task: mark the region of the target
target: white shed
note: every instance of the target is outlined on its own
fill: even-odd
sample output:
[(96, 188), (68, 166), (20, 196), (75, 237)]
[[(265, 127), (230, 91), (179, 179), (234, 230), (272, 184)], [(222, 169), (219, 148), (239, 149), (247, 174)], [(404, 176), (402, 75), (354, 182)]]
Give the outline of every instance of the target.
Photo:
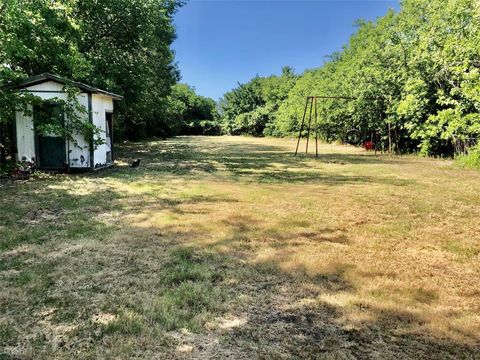
[(34, 117), (46, 111), (44, 106), (41, 110), (32, 104), (28, 106), (28, 112), (16, 111), (16, 128), (17, 160), (33, 162), (39, 169), (60, 170), (80, 169), (89, 170), (95, 170), (113, 165), (114, 160), (113, 145), (113, 123), (112, 119), (114, 100), (121, 100), (122, 96), (81, 83), (68, 80), (55, 75), (46, 73), (28, 78), (16, 87), (19, 91), (29, 93), (42, 99), (52, 113), (58, 114), (63, 124), (66, 120), (62, 108), (49, 100), (56, 99), (67, 100), (66, 85), (77, 87), (80, 91), (77, 97), (79, 104), (84, 106), (86, 111), (81, 116), (100, 130), (101, 145), (93, 146), (93, 138), (86, 138), (81, 133), (72, 134), (73, 141), (57, 135), (40, 135), (35, 130)]

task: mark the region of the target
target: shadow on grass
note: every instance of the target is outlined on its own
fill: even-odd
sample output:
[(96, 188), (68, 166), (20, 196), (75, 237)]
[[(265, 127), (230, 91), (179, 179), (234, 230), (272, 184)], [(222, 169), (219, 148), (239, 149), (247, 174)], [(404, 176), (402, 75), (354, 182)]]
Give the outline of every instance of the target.
[[(0, 353), (8, 348), (8, 358), (51, 357), (150, 357), (152, 353), (180, 357), (168, 333), (186, 328), (195, 333), (207, 333), (208, 344), (191, 355), (200, 357), (271, 358), (312, 358), (326, 356), (342, 358), (370, 358), (372, 354), (387, 358), (477, 358), (480, 354), (478, 335), (447, 325), (450, 331), (470, 340), (471, 345), (414, 331), (426, 322), (421, 316), (405, 309), (392, 309), (354, 302), (349, 309), (323, 299), (355, 292), (357, 285), (346, 276), (349, 271), (361, 271), (350, 264), (340, 263), (328, 272), (312, 275), (300, 265), (288, 272), (281, 265), (295, 255), (289, 249), (297, 243), (350, 246), (351, 240), (341, 229), (326, 227), (315, 232), (302, 230), (301, 222), (291, 230), (279, 232), (275, 227), (265, 229), (261, 219), (242, 214), (219, 219), (225, 235), (212, 241), (209, 228), (183, 220), (173, 225), (141, 225), (134, 223), (119, 228), (114, 221), (142, 213), (146, 220), (162, 211), (179, 215), (200, 211), (207, 223), (212, 207), (223, 202), (236, 203), (235, 197), (216, 195), (194, 195), (187, 198), (129, 195), (115, 189), (107, 191), (95, 190), (83, 195), (52, 187), (54, 180), (11, 187), (2, 199), (2, 206), (9, 211), (0, 217), (1, 250), (0, 265), (1, 296)], [(123, 147), (124, 160), (143, 157), (146, 163), (139, 171), (123, 167), (89, 175), (94, 181), (104, 177), (140, 182), (152, 176), (161, 183), (183, 176), (187, 179), (214, 175), (236, 180), (242, 175), (253, 181), (292, 182), (316, 182), (332, 185), (364, 183), (379, 183), (400, 186), (407, 184), (393, 179), (380, 179), (367, 176), (323, 175), (310, 158), (294, 158), (281, 147), (254, 145), (229, 145), (223, 153), (205, 140), (200, 148), (187, 138), (186, 143), (166, 142), (165, 146), (142, 144)], [(229, 331), (209, 331), (204, 324), (226, 313), (247, 317), (245, 322)], [(255, 252), (262, 248), (262, 240), (277, 251), (280, 257), (254, 261)], [(369, 156), (350, 158), (341, 155), (341, 160), (370, 165), (392, 160), (374, 159)], [(352, 315), (367, 315), (352, 327), (346, 319)], [(419, 300), (428, 301), (435, 295), (418, 293)], [(202, 239), (211, 239), (208, 245), (191, 245)], [(189, 205), (203, 205), (201, 210), (189, 209)], [(282, 166), (294, 173), (286, 177)]]
[[(215, 142), (207, 138), (199, 137), (193, 138), (186, 137), (175, 140), (127, 144), (119, 148), (118, 156), (130, 164), (135, 159), (139, 158), (143, 160), (141, 167), (138, 171), (143, 174), (151, 176), (160, 176), (167, 175), (199, 177), (205, 174), (236, 180), (267, 183), (319, 183), (329, 185), (336, 185), (374, 183), (398, 186), (410, 185), (413, 181), (394, 178), (367, 175), (348, 175), (343, 173), (341, 168), (332, 173), (322, 168), (326, 164), (335, 164), (340, 165), (349, 164), (371, 166), (378, 165), (399, 164), (400, 160), (382, 156), (346, 154), (321, 154), (319, 159), (303, 156), (294, 157), (290, 151), (286, 151), (285, 147), (250, 143), (229, 143)], [(118, 167), (97, 176), (136, 177), (132, 170), (126, 167)], [(401, 159), (401, 163), (405, 164), (409, 160)]]
[(2, 212), (0, 218), (0, 309), (0, 359), (70, 357), (97, 358), (101, 353), (116, 358), (168, 352), (176, 344), (165, 332), (186, 328), (193, 331), (202, 331), (203, 324), (220, 311), (225, 294), (215, 285), (222, 281), (222, 273), (212, 265), (212, 255), (194, 254), (192, 250), (177, 248), (176, 233), (168, 229), (150, 229), (118, 226), (117, 218), (137, 214), (140, 208), (154, 207), (155, 211), (167, 210), (183, 212), (179, 205), (228, 201), (217, 196), (195, 196), (183, 200), (167, 199), (153, 201), (149, 204), (141, 200), (132, 206), (124, 201), (127, 194), (102, 188), (91, 189), (83, 195), (76, 194), (74, 188), (83, 185), (67, 179), (60, 189), (60, 178), (11, 186), (2, 196), (2, 205), (8, 212)]
[[(216, 281), (214, 287), (220, 289), (224, 294), (222, 307), (239, 317), (246, 316), (246, 322), (229, 332), (221, 334), (223, 344), (214, 350), (220, 355), (234, 350), (249, 357), (306, 357), (332, 356), (369, 358), (373, 354), (380, 354), (384, 358), (471, 358), (480, 355), (480, 347), (472, 344), (479, 341), (478, 335), (447, 325), (448, 331), (468, 339), (468, 343), (453, 340), (424, 331), (418, 330), (429, 322), (416, 312), (400, 307), (394, 309), (367, 303), (355, 302), (346, 307), (322, 300), (325, 296), (333, 298), (355, 293), (358, 285), (349, 281), (348, 272), (362, 272), (351, 264), (339, 263), (327, 272), (311, 275), (301, 265), (286, 272), (281, 266), (296, 255), (290, 249), (296, 244), (287, 241), (293, 238), (301, 238), (310, 243), (327, 242), (349, 247), (350, 242), (347, 236), (342, 233), (342, 229), (326, 228), (314, 233), (296, 229), (282, 233), (263, 228), (262, 220), (246, 215), (233, 215), (218, 221), (228, 230), (225, 236), (206, 245), (197, 245), (191, 240), (209, 237), (209, 230), (183, 224), (181, 227), (170, 225), (160, 227), (161, 237), (180, 249), (194, 249), (195, 256), (202, 259), (208, 259), (209, 269), (214, 269)], [(253, 261), (263, 239), (279, 252), (273, 259)], [(423, 303), (436, 294), (419, 294), (416, 299)], [(439, 312), (438, 316), (452, 316), (449, 309)], [(151, 229), (137, 229), (141, 232), (159, 230), (155, 227)], [(239, 296), (248, 300), (239, 304), (237, 300)], [(202, 349), (195, 355), (202, 357)], [(357, 317), (362, 320), (354, 322)]]
[[(284, 233), (271, 242), (272, 230), (259, 230), (261, 224), (259, 220), (244, 215), (230, 217), (221, 221), (228, 226), (229, 234), (207, 246), (195, 246), (196, 254), (222, 254), (216, 258), (215, 268), (225, 269), (224, 278), (229, 279), (228, 288), (233, 297), (226, 300), (232, 303), (230, 310), (238, 316), (247, 315), (246, 323), (223, 335), (222, 343), (238, 348), (252, 357), (281, 358), (320, 358), (325, 355), (343, 358), (369, 358), (374, 354), (381, 354), (381, 358), (475, 358), (480, 355), (479, 336), (450, 324), (446, 326), (449, 332), (463, 337), (467, 342), (459, 341), (423, 330), (428, 321), (417, 312), (402, 307), (394, 308), (355, 301), (346, 307), (322, 300), (325, 296), (333, 299), (357, 292), (357, 284), (349, 280), (348, 272), (363, 272), (351, 264), (339, 263), (324, 273), (312, 275), (301, 265), (287, 271), (281, 266), (295, 255), (291, 250), (292, 243), (286, 245), (286, 240), (303, 235), (313, 242), (326, 241), (348, 246), (350, 240), (344, 235), (336, 235), (340, 229), (326, 228), (318, 233), (303, 233), (296, 230)], [(261, 247), (261, 238), (268, 238), (269, 245), (281, 250), (271, 259), (254, 261), (256, 251)], [(199, 236), (188, 232), (174, 233), (178, 241), (190, 244), (189, 238)], [(435, 294), (420, 293), (417, 301), (428, 304)], [(234, 300), (240, 295), (248, 300), (244, 306), (238, 306)], [(452, 317), (451, 310), (438, 311), (438, 316)]]

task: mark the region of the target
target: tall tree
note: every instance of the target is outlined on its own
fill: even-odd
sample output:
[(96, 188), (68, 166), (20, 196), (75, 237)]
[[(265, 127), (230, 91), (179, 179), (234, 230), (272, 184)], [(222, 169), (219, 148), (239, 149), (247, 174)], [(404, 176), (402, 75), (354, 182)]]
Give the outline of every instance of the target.
[(257, 76), (245, 84), (240, 84), (230, 92), (226, 93), (221, 101), (223, 124), (226, 131), (235, 134), (247, 134), (257, 136), (276, 134), (275, 121), (277, 111), (282, 102), (286, 99), (289, 92), (297, 78), (292, 68), (288, 67), (283, 67), (281, 76), (261, 77)]
[(123, 136), (130, 138), (140, 138), (148, 135), (163, 135), (165, 128), (161, 124), (169, 119), (163, 119), (166, 104), (165, 99), (170, 92), (171, 87), (179, 78), (179, 73), (174, 63), (174, 56), (169, 46), (176, 37), (171, 18), (182, 3), (174, 0), (83, 0), (78, 2), (76, 10), (82, 31), (79, 41), (80, 50), (92, 67), (85, 80), (116, 91), (124, 95), (124, 100), (119, 106), (120, 113), (118, 117), (121, 125), (117, 130), (121, 131)]
[[(120, 137), (137, 138), (156, 133), (160, 124), (167, 120), (163, 118), (167, 96), (180, 76), (170, 46), (176, 36), (171, 18), (183, 2), (174, 0), (4, 0), (0, 8), (0, 82), (4, 84), (44, 72), (50, 72), (123, 94), (125, 99), (117, 105), (117, 125), (115, 129)], [(0, 91), (0, 122), (11, 120), (12, 114), (20, 99), (3, 87)]]

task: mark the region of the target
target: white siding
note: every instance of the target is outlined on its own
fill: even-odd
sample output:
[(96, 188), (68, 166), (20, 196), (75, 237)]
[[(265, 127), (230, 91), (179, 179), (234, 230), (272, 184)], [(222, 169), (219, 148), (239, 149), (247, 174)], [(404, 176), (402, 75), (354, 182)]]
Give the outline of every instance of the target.
[[(63, 86), (65, 85), (52, 81), (46, 81), (46, 82), (35, 85), (29, 86), (26, 90), (32, 91), (32, 92), (36, 90), (45, 91), (54, 91), (63, 92)], [(55, 94), (52, 96), (51, 97), (55, 97)]]
[[(16, 113), (17, 149), (18, 151), (17, 160), (21, 162), (25, 156), (26, 161), (31, 161), (35, 156), (35, 136), (32, 115), (26, 115), (21, 111)], [(69, 144), (65, 144), (67, 157), (71, 167), (90, 167), (90, 158), (89, 141), (84, 138), (81, 134), (77, 134), (74, 141), (70, 141)], [(46, 100), (54, 98), (58, 98), (63, 100), (67, 100), (67, 94), (63, 92), (63, 85), (52, 81), (47, 82), (31, 86), (23, 90), (30, 92), (34, 95)], [(88, 111), (88, 99), (87, 94), (83, 93), (78, 96), (79, 101)], [(88, 120), (88, 114), (84, 114), (86, 122)], [(84, 158), (83, 165), (81, 159), (82, 154)], [(31, 105), (28, 110), (32, 110)]]
[[(16, 112), (16, 119), (17, 144), (18, 154), (18, 161), (26, 160), (31, 161), (35, 158), (35, 138), (33, 120), (31, 115), (24, 115), (23, 112)], [(90, 143), (89, 139), (85, 139), (80, 133), (75, 136), (75, 141), (71, 141), (65, 144), (66, 148), (67, 160), (72, 168), (89, 168), (91, 163), (90, 160)], [(92, 94), (92, 118), (94, 125), (101, 129), (101, 137), (104, 142), (106, 139), (106, 112), (113, 112), (113, 99), (108, 96), (96, 94)], [(58, 98), (66, 100), (67, 96), (63, 91), (63, 85), (54, 81), (48, 81), (43, 83), (31, 86), (23, 90), (29, 92), (46, 100), (54, 98)], [(107, 157), (106, 152), (110, 150), (105, 143), (99, 146), (94, 152), (93, 165), (105, 165)], [(88, 110), (88, 96), (85, 92), (78, 96), (79, 103), (84, 106), (87, 113), (80, 115), (85, 117), (85, 121), (89, 121)], [(33, 108), (30, 106), (29, 111)]]
[[(75, 168), (86, 168), (90, 167), (90, 145), (89, 140), (84, 138), (80, 133), (75, 136), (75, 141), (71, 141), (68, 145), (67, 152), (67, 156), (69, 160), (70, 167)], [(85, 121), (89, 121), (88, 114), (88, 94), (83, 93), (78, 96), (78, 100), (80, 104), (84, 106), (87, 113), (78, 115), (85, 117)]]
[[(16, 125), (17, 147), (18, 152), (17, 157), (17, 161), (33, 161), (35, 157), (35, 148), (34, 135), (33, 122), (31, 116), (25, 116), (23, 112), (16, 112)], [(28, 110), (31, 111), (32, 110), (32, 106), (28, 106)]]
[[(27, 161), (32, 161), (35, 157), (35, 138), (33, 120), (32, 114), (26, 115), (21, 111), (16, 111), (16, 120), (17, 152), (18, 150), (17, 159), (18, 161), (22, 161), (25, 156)], [(57, 89), (59, 84), (52, 82), (46, 82), (46, 83), (33, 86), (26, 89), (35, 95), (45, 100), (56, 98), (66, 100), (66, 94)], [(35, 92), (34, 90), (53, 91), (57, 92)], [(32, 105), (27, 108), (32, 111)], [(40, 85), (44, 85), (41, 88)]]
[[(113, 112), (113, 102), (112, 98), (96, 94), (92, 94), (92, 101), (93, 121), (94, 125), (101, 129), (101, 135), (104, 142), (106, 139), (106, 119), (105, 112)], [(94, 166), (98, 164), (101, 165), (105, 165), (107, 160), (106, 155), (108, 150), (106, 144), (102, 144), (97, 147), (94, 152)]]

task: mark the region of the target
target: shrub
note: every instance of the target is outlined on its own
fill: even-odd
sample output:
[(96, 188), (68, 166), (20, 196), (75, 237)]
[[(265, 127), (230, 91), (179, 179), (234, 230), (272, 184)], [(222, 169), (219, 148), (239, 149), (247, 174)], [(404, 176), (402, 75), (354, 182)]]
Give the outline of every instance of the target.
[(468, 154), (459, 156), (457, 159), (458, 162), (464, 166), (472, 168), (480, 169), (480, 145), (477, 145), (469, 150)]

